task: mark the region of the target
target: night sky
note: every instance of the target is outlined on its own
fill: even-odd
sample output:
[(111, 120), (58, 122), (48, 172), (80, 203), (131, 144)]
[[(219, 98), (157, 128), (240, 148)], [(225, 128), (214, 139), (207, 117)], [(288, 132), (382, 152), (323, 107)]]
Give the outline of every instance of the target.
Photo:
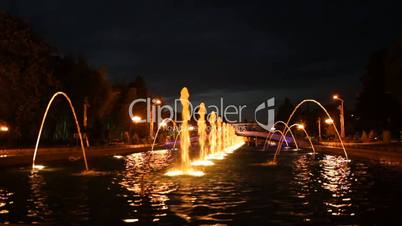
[(295, 101), (307, 97), (330, 102), (330, 94), (336, 91), (343, 95), (349, 106), (354, 104), (356, 94), (360, 88), (359, 78), (363, 73), (370, 53), (379, 49), (389, 47), (398, 37), (402, 30), (402, 1), (357, 1), (353, 0), (341, 1), (248, 1), (195, 1), (191, 0), (179, 1), (155, 1), (151, 0), (117, 1), (61, 1), (50, 0), (46, 1), (0, 1), (0, 7), (32, 24), (35, 31), (64, 54), (71, 54), (87, 58), (91, 65), (98, 66), (104, 64), (108, 66), (110, 79), (117, 82), (125, 82), (132, 81), (136, 75), (142, 75), (153, 92), (162, 96), (176, 96), (183, 85), (189, 86), (193, 100), (217, 101), (222, 95), (227, 103), (254, 105), (272, 96), (282, 99), (287, 96)]

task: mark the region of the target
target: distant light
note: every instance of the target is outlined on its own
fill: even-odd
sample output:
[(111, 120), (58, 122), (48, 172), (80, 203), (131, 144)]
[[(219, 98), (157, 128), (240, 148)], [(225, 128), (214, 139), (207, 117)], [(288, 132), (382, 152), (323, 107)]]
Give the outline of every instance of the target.
[(117, 159), (122, 159), (124, 157), (120, 155), (114, 155), (113, 157)]
[(128, 223), (134, 223), (139, 221), (139, 219), (123, 219), (123, 222)]
[(329, 118), (325, 120), (325, 123), (328, 124), (333, 124), (334, 120), (333, 122), (333, 119)]
[(193, 126), (189, 126), (189, 131), (194, 131), (195, 129), (195, 127)]
[(0, 126), (0, 131), (3, 132), (8, 132), (9, 130), (10, 129), (6, 126)]
[(274, 131), (277, 129), (274, 127), (273, 127), (269, 130)]
[(40, 170), (44, 169), (46, 167), (43, 165), (35, 165), (34, 164), (33, 169)]
[(161, 105), (162, 103), (162, 101), (158, 98), (154, 98), (152, 101), (153, 104), (157, 105)]
[(297, 124), (297, 128), (300, 129), (304, 129), (305, 128), (304, 124)]
[(335, 99), (335, 100), (339, 98), (339, 96), (337, 95), (333, 95), (333, 99)]
[(141, 117), (137, 116), (134, 116), (131, 118), (134, 123), (139, 123), (141, 121)]

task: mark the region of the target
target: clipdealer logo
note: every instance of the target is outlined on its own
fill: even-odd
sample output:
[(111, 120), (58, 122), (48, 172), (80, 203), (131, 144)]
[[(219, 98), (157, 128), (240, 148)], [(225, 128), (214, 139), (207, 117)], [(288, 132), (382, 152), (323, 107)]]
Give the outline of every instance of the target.
[[(140, 98), (132, 101), (129, 106), (128, 112), (131, 119), (137, 118), (137, 122), (140, 123), (160, 122), (168, 118), (178, 123), (182, 122), (178, 116), (180, 112), (181, 100), (176, 98), (173, 105), (158, 105), (154, 104), (151, 98)], [(223, 97), (220, 101), (219, 105), (206, 105), (207, 112), (209, 112), (206, 118), (209, 122), (209, 117), (212, 112), (214, 112), (222, 118), (222, 120), (228, 123), (240, 123), (247, 107), (247, 105), (229, 105), (225, 106)], [(254, 109), (254, 121), (262, 128), (269, 131), (275, 122), (275, 98), (271, 97), (260, 104)], [(136, 104), (146, 104), (146, 119), (140, 118), (134, 114), (133, 109)], [(195, 106), (189, 101), (190, 114), (190, 118), (197, 120), (199, 105)], [(267, 119), (262, 123), (256, 113), (266, 115)]]

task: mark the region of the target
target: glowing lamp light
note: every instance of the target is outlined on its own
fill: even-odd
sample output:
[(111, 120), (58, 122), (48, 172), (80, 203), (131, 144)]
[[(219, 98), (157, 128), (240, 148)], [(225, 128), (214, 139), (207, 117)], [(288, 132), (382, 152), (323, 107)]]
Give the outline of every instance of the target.
[(153, 104), (157, 105), (161, 105), (162, 103), (162, 101), (160, 99), (156, 98), (155, 98), (152, 100)]
[(337, 95), (333, 95), (333, 99), (335, 100), (339, 98), (339, 96)]
[(128, 223), (134, 223), (139, 221), (139, 219), (123, 219), (123, 222)]
[(304, 129), (305, 128), (304, 124), (298, 124), (297, 127), (297, 129)]
[(195, 129), (195, 127), (193, 126), (189, 126), (189, 131), (194, 131)]
[(334, 120), (333, 122), (333, 119), (329, 118), (325, 120), (325, 123), (328, 124), (333, 124)]
[(141, 117), (137, 116), (134, 116), (131, 118), (134, 123), (139, 123), (141, 121)]
[(3, 132), (8, 132), (9, 130), (10, 129), (6, 126), (0, 126), (0, 131)]
[(34, 164), (33, 169), (37, 170), (41, 170), (45, 168), (45, 166), (43, 165), (35, 165)]

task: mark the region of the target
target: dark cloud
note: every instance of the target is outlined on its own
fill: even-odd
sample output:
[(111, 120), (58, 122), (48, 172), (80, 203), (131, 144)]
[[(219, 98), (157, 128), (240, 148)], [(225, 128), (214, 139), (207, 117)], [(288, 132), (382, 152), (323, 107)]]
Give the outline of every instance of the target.
[(234, 101), (251, 103), (253, 99), (271, 96), (299, 98), (305, 96), (316, 98), (326, 98), (332, 91), (337, 90), (345, 94), (348, 102), (353, 102), (354, 96), (359, 86), (359, 77), (363, 72), (368, 56), (372, 51), (389, 46), (397, 37), (402, 29), (401, 1), (308, 1), (196, 1), (192, 0), (180, 1), (69, 1), (3, 1), (0, 6), (32, 23), (36, 31), (42, 35), (62, 52), (85, 56), (94, 67), (103, 64), (109, 65), (111, 79), (118, 81), (129, 81), (139, 74), (143, 75), (153, 90), (159, 94), (169, 96), (176, 95), (184, 84), (194, 93), (194, 97), (215, 99), (210, 95), (231, 97)]

